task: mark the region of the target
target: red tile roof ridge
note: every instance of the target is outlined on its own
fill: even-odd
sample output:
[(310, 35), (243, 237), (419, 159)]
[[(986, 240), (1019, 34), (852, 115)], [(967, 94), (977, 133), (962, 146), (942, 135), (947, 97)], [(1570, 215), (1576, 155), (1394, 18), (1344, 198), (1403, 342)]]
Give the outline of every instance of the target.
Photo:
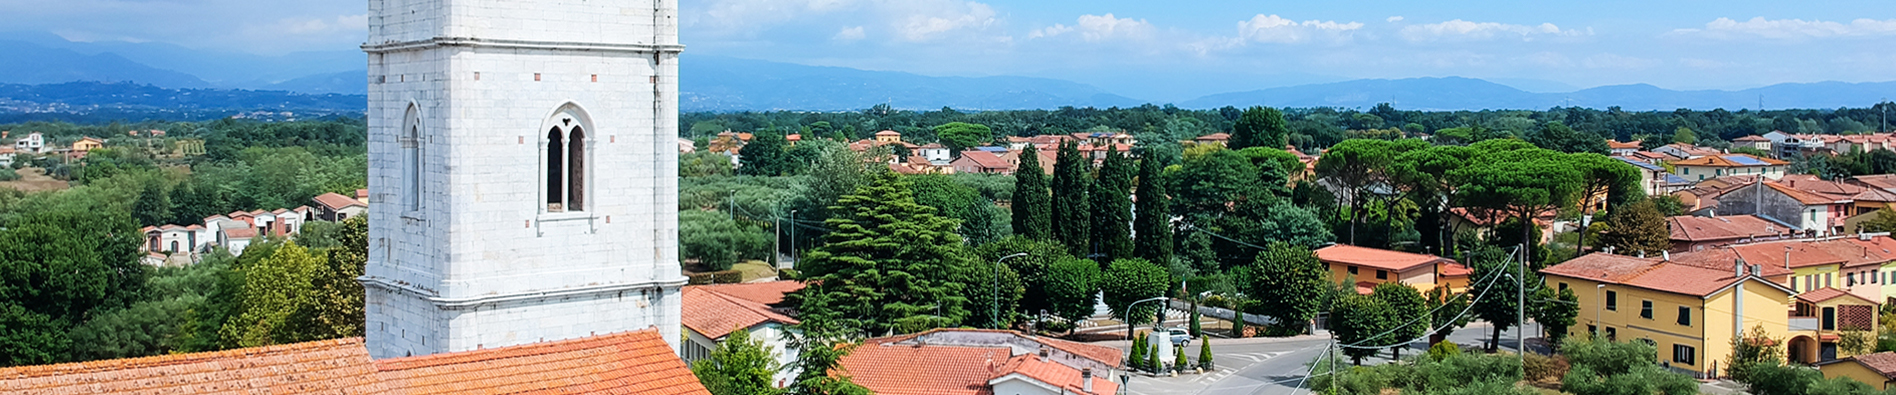
[(1875, 304), (1875, 302), (1863, 297), (1844, 290), (1831, 287), (1826, 287), (1798, 294), (1796, 298), (1805, 301), (1815, 303), (1823, 302), (1841, 297), (1851, 297), (1868, 303)]
[(1888, 378), (1896, 378), (1896, 352), (1886, 352), (1888, 351), (1856, 356), (1848, 358)]
[(458, 364), (479, 361), (489, 361), (514, 358), (522, 358), (623, 343), (633, 343), (637, 337), (648, 335), (657, 336), (657, 329), (638, 330), (605, 334), (573, 339), (549, 341), (512, 346), (480, 349), (467, 351), (382, 359), (374, 361), (379, 371), (412, 369), (426, 367)]
[(364, 351), (363, 358), (368, 358), (361, 337), (345, 338), (287, 344), (193, 353), (161, 355), (144, 357), (39, 365), (8, 367), (0, 368), (0, 381), (49, 376), (117, 371), (134, 368), (170, 366), (246, 357), (288, 355), (311, 352), (358, 349)]
[(1319, 249), (1313, 252), (1319, 259), (1326, 262), (1358, 265), (1362, 266), (1399, 271), (1404, 271), (1427, 265), (1447, 262), (1452, 264), (1453, 260), (1439, 256), (1354, 246), (1343, 244), (1337, 244)]

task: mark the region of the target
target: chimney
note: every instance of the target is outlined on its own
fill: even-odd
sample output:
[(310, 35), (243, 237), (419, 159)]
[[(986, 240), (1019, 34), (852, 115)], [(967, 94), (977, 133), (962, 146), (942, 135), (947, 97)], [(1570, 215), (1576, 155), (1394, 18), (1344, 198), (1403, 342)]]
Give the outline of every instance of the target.
[(1093, 392), (1093, 374), (1091, 368), (1084, 368), (1081, 373), (1082, 387), (1083, 392), (1090, 394)]
[(1762, 269), (1762, 265), (1751, 265), (1752, 273), (1754, 275), (1762, 277), (1763, 276)]
[(1041, 347), (1038, 353), (1039, 357), (1044, 358), (1045, 358), (1049, 357), (1049, 353), (1050, 353), (1049, 349), (1046, 347)]
[(1742, 277), (1745, 275), (1745, 271), (1746, 265), (1742, 260), (1735, 260), (1734, 265), (1734, 277)]

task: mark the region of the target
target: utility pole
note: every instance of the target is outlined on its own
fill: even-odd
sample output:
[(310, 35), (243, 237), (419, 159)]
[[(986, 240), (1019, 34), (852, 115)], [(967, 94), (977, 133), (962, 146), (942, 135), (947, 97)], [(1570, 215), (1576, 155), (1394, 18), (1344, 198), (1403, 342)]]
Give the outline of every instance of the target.
[(796, 220), (796, 214), (799, 210), (791, 210), (791, 220), (793, 227), (790, 233), (791, 248), (790, 249), (792, 260), (792, 266), (794, 269), (794, 264), (797, 263), (797, 250), (795, 246), (796, 237), (795, 226), (797, 225)]
[(1521, 258), (1517, 270), (1517, 347), (1522, 364), (1522, 377), (1525, 377), (1525, 356), (1528, 351), (1525, 347), (1524, 342), (1525, 324), (1526, 326), (1525, 313), (1525, 278), (1524, 273), (1527, 262), (1527, 255), (1524, 243), (1518, 250), (1521, 254)]

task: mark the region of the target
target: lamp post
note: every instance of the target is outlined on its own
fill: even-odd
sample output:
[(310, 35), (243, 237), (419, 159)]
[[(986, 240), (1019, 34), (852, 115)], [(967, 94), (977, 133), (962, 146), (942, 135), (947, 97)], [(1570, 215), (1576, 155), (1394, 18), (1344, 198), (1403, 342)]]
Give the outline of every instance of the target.
[(792, 226), (790, 230), (790, 251), (792, 256), (791, 263), (791, 267), (795, 268), (798, 258), (797, 250), (795, 246), (797, 219), (796, 215), (798, 210), (790, 210)]
[[(1162, 297), (1157, 297), (1145, 299), (1133, 302), (1128, 305), (1125, 312), (1126, 320), (1126, 324), (1128, 328), (1128, 341), (1132, 340), (1134, 332), (1134, 325), (1132, 321), (1134, 316), (1133, 311), (1134, 307), (1141, 303), (1166, 300), (1166, 297), (1160, 296)], [(1242, 314), (1242, 311), (1236, 311), (1237, 314)], [(1155, 322), (1155, 327), (1160, 324)]]
[(1028, 254), (1023, 252), (1002, 257), (997, 260), (994, 270), (994, 278), (992, 287), (993, 293), (991, 313), (991, 318), (994, 328), (1001, 329), (1001, 320), (998, 311), (998, 289), (999, 285), (998, 275), (1002, 264), (1005, 260), (1018, 257), (1027, 256)]

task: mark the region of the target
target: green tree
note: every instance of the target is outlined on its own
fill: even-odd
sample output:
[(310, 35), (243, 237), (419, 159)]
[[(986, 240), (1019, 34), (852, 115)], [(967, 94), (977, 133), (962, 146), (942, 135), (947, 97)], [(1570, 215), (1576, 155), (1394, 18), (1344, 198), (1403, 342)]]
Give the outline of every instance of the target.
[[(1574, 205), (1584, 183), (1582, 175), (1568, 162), (1565, 154), (1543, 149), (1518, 149), (1498, 152), (1490, 151), (1478, 158), (1473, 165), (1451, 171), (1450, 176), (1459, 186), (1458, 202), (1461, 206), (1522, 220), (1536, 218), (1543, 213)], [(1523, 226), (1521, 236), (1523, 240), (1534, 240), (1531, 226)]]
[(1201, 335), (1201, 347), (1198, 359), (1198, 366), (1202, 369), (1208, 371), (1212, 370), (1214, 367), (1213, 353), (1211, 351), (1209, 337)]
[(1585, 341), (1567, 341), (1560, 346), (1560, 353), (1568, 358), (1571, 367), (1562, 379), (1561, 390), (1578, 395), (1656, 394), (1671, 395), (1699, 394), (1699, 383), (1688, 376), (1667, 370), (1658, 365), (1654, 346), (1639, 342), (1620, 343), (1607, 341), (1598, 337), (1591, 337)]
[(991, 268), (984, 271), (962, 244), (961, 237), (952, 232), (958, 224), (953, 220), (935, 215), (933, 208), (917, 204), (906, 181), (892, 173), (882, 173), (852, 194), (843, 196), (837, 203), (838, 216), (827, 219), (826, 243), (810, 252), (799, 265), (808, 286), (787, 296), (788, 301), (799, 306), (799, 312), (837, 313), (836, 324), (865, 334), (910, 333), (933, 328), (959, 326), (969, 315), (968, 285), (955, 280), (989, 276)]
[[(1058, 279), (1054, 277), (1053, 268), (1063, 261), (1072, 259), (1063, 245), (1051, 241), (1031, 239), (1017, 236), (982, 245), (974, 250), (982, 265), (991, 265), (998, 260), (1018, 277), (1024, 292), (1019, 299), (1020, 311), (1030, 313), (1044, 309), (1057, 310), (1055, 299), (1051, 294)], [(990, 296), (983, 295), (979, 299), (981, 306), (986, 307)], [(1026, 255), (1000, 261), (1002, 257), (1024, 252)], [(1092, 308), (1090, 302), (1086, 308)]]
[[(1496, 352), (1503, 330), (1519, 324), (1518, 298), (1506, 297), (1517, 293), (1519, 289), (1517, 281), (1512, 278), (1498, 278), (1485, 288), (1484, 294), (1489, 296), (1477, 298), (1473, 301), (1472, 312), (1476, 318), (1487, 322), (1491, 325), (1492, 333), (1487, 344), (1488, 352)], [(1510, 260), (1499, 251), (1485, 250), (1471, 253), (1471, 279), (1486, 279), (1504, 276), (1518, 276), (1518, 263)]]
[(1234, 125), (1234, 130), (1229, 143), (1230, 149), (1237, 150), (1252, 147), (1261, 147), (1280, 148), (1287, 145), (1287, 138), (1290, 133), (1282, 112), (1274, 108), (1266, 107), (1252, 107), (1245, 110)]
[(1274, 243), (1266, 250), (1256, 254), (1245, 293), (1257, 301), (1258, 311), (1276, 320), (1277, 324), (1268, 327), (1272, 336), (1290, 336), (1303, 333), (1309, 321), (1317, 315), (1328, 301), (1326, 290), (1330, 288), (1330, 271), (1307, 246), (1284, 243)]
[(1100, 287), (1103, 292), (1104, 301), (1111, 310), (1114, 316), (1133, 325), (1144, 324), (1145, 320), (1153, 318), (1163, 302), (1150, 302), (1137, 306), (1134, 310), (1128, 311), (1128, 306), (1132, 303), (1140, 300), (1163, 296), (1170, 287), (1171, 281), (1169, 274), (1165, 269), (1142, 259), (1135, 259), (1114, 260), (1105, 271), (1100, 281)]
[(1048, 312), (1070, 322), (1077, 322), (1091, 315), (1094, 311), (1095, 301), (1102, 275), (1098, 264), (1091, 260), (1068, 258), (1057, 261), (1049, 268), (1044, 285), (1045, 303)]
[(1169, 202), (1170, 198), (1166, 192), (1162, 166), (1157, 160), (1148, 159), (1140, 161), (1140, 168), (1137, 183), (1134, 228), (1136, 236), (1134, 247), (1140, 257), (1152, 262), (1173, 262), (1173, 241), (1172, 213)]
[(728, 270), (733, 264), (748, 259), (766, 259), (770, 254), (771, 234), (747, 222), (734, 220), (728, 213), (698, 210), (680, 210), (679, 215), (679, 238), (682, 258), (695, 259), (710, 270)]
[(1390, 309), (1392, 329), (1390, 333), (1370, 341), (1384, 343), (1402, 343), (1390, 348), (1395, 359), (1400, 359), (1402, 350), (1410, 347), (1410, 343), (1428, 333), (1430, 319), (1427, 301), (1419, 291), (1412, 287), (1398, 283), (1381, 283), (1373, 288), (1371, 296), (1383, 302)]
[(1164, 178), (1172, 183), (1168, 188), (1174, 199), (1174, 212), (1201, 215), (1209, 215), (1231, 211), (1226, 205), (1256, 192), (1257, 171), (1247, 158), (1233, 151), (1217, 150), (1198, 155), (1187, 155), (1182, 164), (1175, 169), (1167, 169)]
[(994, 134), (991, 128), (985, 125), (956, 122), (951, 122), (933, 127), (934, 131), (942, 144), (949, 148), (953, 154), (958, 156), (965, 149), (984, 145), (992, 139)]
[(1896, 211), (1886, 207), (1878, 210), (1876, 217), (1862, 223), (1860, 232), (1887, 232), (1896, 231)]
[(14, 216), (0, 231), (0, 283), (0, 362), (10, 366), (50, 363), (65, 358), (70, 341), (67, 332), (73, 323), (81, 322), (98, 309), (124, 306), (140, 293), (147, 269), (137, 261), (140, 236), (136, 226), (123, 207), (115, 209), (103, 207), (104, 201), (80, 201), (88, 190), (73, 190), (57, 195), (39, 195), (41, 199), (64, 197), (75, 199), (52, 207), (15, 207)]
[(1444, 343), (1449, 335), (1455, 330), (1466, 325), (1472, 320), (1462, 312), (1468, 308), (1470, 295), (1465, 293), (1453, 293), (1445, 287), (1435, 287), (1425, 294), (1428, 302), (1427, 307), (1433, 312), (1430, 327), (1435, 331), (1431, 334), (1430, 343), (1435, 344)]
[(1358, 139), (1345, 141), (1327, 151), (1321, 156), (1314, 169), (1317, 177), (1335, 184), (1339, 200), (1347, 203), (1342, 213), (1349, 224), (1347, 233), (1339, 236), (1348, 244), (1357, 244), (1359, 225), (1366, 216), (1367, 208), (1376, 203), (1388, 204), (1388, 200), (1399, 198), (1404, 191), (1390, 191), (1385, 188), (1408, 185), (1396, 182), (1393, 171), (1400, 169), (1394, 165), (1398, 158), (1405, 153), (1428, 148), (1428, 144), (1419, 140), (1405, 140), (1393, 141)]
[(1670, 232), (1667, 226), (1666, 218), (1659, 212), (1654, 200), (1647, 199), (1623, 206), (1612, 212), (1605, 222), (1605, 229), (1599, 237), (1600, 244), (1614, 248), (1617, 253), (1628, 255), (1646, 254), (1653, 255), (1669, 250), (1671, 246)]
[(1139, 370), (1147, 370), (1146, 366), (1148, 349), (1147, 348), (1148, 338), (1146, 333), (1136, 333), (1133, 338), (1129, 350), (1128, 363), (1132, 369)]
[(733, 174), (730, 157), (720, 152), (708, 151), (699, 151), (690, 153), (679, 154), (679, 177), (703, 177), (726, 176)]
[(1576, 324), (1579, 311), (1579, 301), (1570, 288), (1557, 291), (1548, 287), (1541, 287), (1532, 297), (1529, 314), (1532, 319), (1546, 329), (1548, 340), (1556, 347), (1564, 341), (1567, 336), (1568, 328)]
[(1074, 144), (1068, 143), (1061, 146), (1056, 159), (1055, 170), (1051, 186), (1053, 194), (1051, 210), (1053, 237), (1067, 246), (1070, 253), (1081, 256), (1089, 256), (1091, 252), (1089, 244), (1091, 234), (1089, 229), (1091, 209), (1088, 205), (1087, 193), (1093, 180), (1090, 176), (1091, 161), (1082, 155)]
[(1754, 367), (1774, 367), (1784, 364), (1784, 350), (1779, 347), (1782, 339), (1773, 338), (1761, 325), (1755, 325), (1740, 336), (1733, 337), (1730, 342), (1733, 350), (1728, 357), (1727, 375), (1735, 381), (1749, 385), (1754, 382), (1750, 374)]
[(133, 204), (132, 213), (141, 226), (160, 226), (165, 225), (172, 219), (171, 204), (164, 185), (159, 182), (147, 182), (140, 192), (137, 199)]
[(974, 189), (958, 182), (948, 175), (914, 175), (909, 177), (918, 203), (936, 208), (939, 215), (961, 221), (960, 234), (973, 245), (981, 245), (1006, 237), (1008, 229), (1005, 217), (1007, 213)]
[(1691, 128), (1681, 126), (1676, 129), (1675, 130), (1671, 139), (1674, 143), (1681, 143), (1690, 145), (1695, 144), (1699, 141), (1695, 133)]
[(769, 395), (784, 392), (775, 387), (772, 379), (781, 366), (776, 357), (776, 352), (760, 340), (752, 341), (747, 329), (737, 329), (729, 334), (727, 338), (711, 351), (707, 358), (690, 363), (690, 370), (712, 395)]
[(356, 279), (364, 275), (369, 250), (367, 216), (358, 216), (344, 220), (338, 230), (335, 247), (325, 250), (326, 258), (312, 279), (312, 297), (305, 298), (290, 321), (299, 334), (295, 340), (302, 341), (332, 339), (363, 336), (365, 311), (364, 288)]
[[(244, 281), (237, 315), (220, 330), (220, 336), (239, 347), (253, 347), (294, 342), (300, 340), (297, 331), (290, 319), (298, 307), (311, 302), (306, 299), (313, 297), (312, 279), (321, 266), (326, 265), (321, 257), (289, 240), (271, 250), (267, 258), (258, 259), (252, 264), (239, 266), (237, 270), (244, 272)], [(246, 250), (246, 256), (251, 252), (262, 252)]]
[(1609, 150), (1605, 139), (1595, 134), (1577, 131), (1558, 121), (1549, 122), (1538, 129), (1527, 134), (1527, 141), (1541, 148), (1568, 153), (1586, 153), (1607, 154)]
[(1345, 345), (1343, 353), (1352, 358), (1353, 365), (1361, 365), (1362, 359), (1374, 355), (1382, 346), (1393, 342), (1384, 337), (1373, 337), (1378, 334), (1392, 329), (1394, 325), (1400, 322), (1394, 322), (1395, 314), (1386, 302), (1367, 295), (1348, 295), (1340, 298), (1333, 306), (1330, 312), (1330, 330), (1337, 342)]
[(1283, 199), (1249, 199), (1235, 205), (1235, 213), (1210, 219), (1201, 219), (1202, 226), (1213, 233), (1239, 242), (1216, 237), (1211, 242), (1223, 267), (1236, 267), (1250, 264), (1256, 257), (1257, 247), (1279, 242), (1314, 248), (1334, 240), (1330, 230), (1316, 214), (1304, 208), (1295, 206)]
[(739, 174), (762, 176), (779, 176), (788, 174), (794, 164), (787, 160), (786, 149), (787, 143), (784, 136), (779, 132), (771, 130), (766, 130), (754, 133), (752, 141), (744, 145), (738, 152), (741, 165), (737, 170)]
[[(846, 371), (841, 368), (839, 361), (861, 344), (858, 330), (844, 327), (839, 321), (842, 316), (841, 312), (826, 309), (813, 311), (800, 311), (800, 322), (784, 332), (783, 337), (789, 348), (798, 350), (795, 362), (798, 372), (794, 382), (787, 389), (786, 393), (798, 395), (870, 395), (871, 391), (854, 383)], [(826, 306), (831, 305), (829, 294), (811, 293), (801, 301), (801, 305)]]
[(1047, 179), (1045, 174), (1041, 172), (1037, 154), (1029, 154), (1021, 156), (1019, 168), (1028, 170), (1015, 173), (1015, 186), (1011, 208), (1012, 212), (1011, 218), (1014, 234), (1037, 240), (1052, 240), (1052, 203)]
[[(1132, 161), (1116, 151), (1111, 151), (1104, 160), (1094, 184), (1097, 190), (1089, 194), (1092, 222), (1090, 227), (1094, 239), (1093, 243), (1103, 255), (1102, 259), (1109, 261), (1135, 257), (1131, 226), (1135, 219), (1131, 194), (1134, 170)], [(1151, 261), (1160, 264), (1169, 264), (1169, 261)]]

